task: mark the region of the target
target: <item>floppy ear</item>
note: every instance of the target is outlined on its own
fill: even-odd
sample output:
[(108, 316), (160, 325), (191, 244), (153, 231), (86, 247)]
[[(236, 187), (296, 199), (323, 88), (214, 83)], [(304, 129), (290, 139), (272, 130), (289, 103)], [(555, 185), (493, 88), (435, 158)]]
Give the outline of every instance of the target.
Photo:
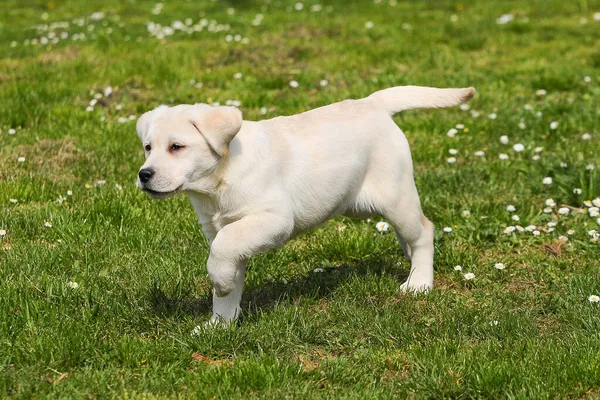
[(139, 138), (142, 143), (146, 134), (147, 134), (152, 117), (153, 113), (161, 109), (167, 108), (169, 107), (165, 105), (161, 105), (154, 109), (143, 114), (138, 120), (136, 124), (136, 130)]
[(217, 107), (197, 104), (194, 109), (191, 122), (199, 131), (204, 137), (212, 149), (219, 155), (223, 157), (227, 155), (229, 151), (229, 144), (241, 128), (242, 122), (242, 114), (240, 110), (234, 107), (221, 106)]

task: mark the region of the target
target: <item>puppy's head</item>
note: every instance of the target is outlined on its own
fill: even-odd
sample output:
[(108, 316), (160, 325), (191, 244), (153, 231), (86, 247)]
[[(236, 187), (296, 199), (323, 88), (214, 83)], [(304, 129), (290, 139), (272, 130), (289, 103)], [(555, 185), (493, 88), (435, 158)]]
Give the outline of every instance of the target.
[(231, 107), (215, 107), (204, 104), (195, 105), (181, 105), (173, 107), (161, 106), (142, 115), (137, 122), (136, 130), (144, 148), (146, 160), (138, 172), (137, 186), (155, 198), (165, 198), (182, 191), (196, 189), (198, 181), (212, 174), (219, 161), (228, 154), (229, 144), (242, 126), (242, 114), (238, 109)]

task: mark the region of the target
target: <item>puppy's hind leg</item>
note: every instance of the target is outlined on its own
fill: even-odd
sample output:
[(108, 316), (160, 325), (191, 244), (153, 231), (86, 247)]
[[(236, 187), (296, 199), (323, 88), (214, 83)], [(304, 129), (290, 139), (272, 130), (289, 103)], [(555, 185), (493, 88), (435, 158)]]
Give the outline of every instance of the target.
[(433, 286), (433, 257), (434, 253), (433, 236), (434, 230), (432, 224), (422, 213), (416, 188), (414, 184), (395, 201), (383, 207), (381, 213), (392, 224), (399, 239), (403, 246), (406, 255), (411, 262), (411, 268), (408, 279), (401, 286), (402, 290), (414, 292), (428, 292)]

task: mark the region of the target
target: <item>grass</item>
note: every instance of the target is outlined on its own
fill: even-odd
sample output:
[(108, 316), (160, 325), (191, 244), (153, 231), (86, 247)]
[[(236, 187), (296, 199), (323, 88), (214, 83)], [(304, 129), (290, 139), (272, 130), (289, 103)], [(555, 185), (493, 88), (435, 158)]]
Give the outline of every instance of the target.
[[(600, 47), (600, 22), (593, 17), (600, 9), (598, 1), (452, 1), (383, 3), (331, 1), (313, 13), (311, 0), (298, 12), (290, 0), (263, 2), (170, 1), (154, 16), (155, 1), (61, 2), (4, 0), (0, 8), (0, 227), (7, 232), (0, 240), (0, 398), (562, 398), (600, 398), (600, 307), (587, 298), (600, 292), (600, 247), (587, 232), (600, 227), (582, 203), (600, 196), (600, 173), (587, 165), (600, 166)], [(210, 316), (210, 286), (206, 276), (207, 246), (186, 198), (152, 201), (134, 187), (135, 175), (144, 158), (132, 121), (118, 122), (162, 104), (239, 100), (247, 120), (291, 114), (343, 99), (360, 97), (385, 87), (405, 84), (451, 87), (475, 85), (479, 91), (468, 112), (459, 109), (404, 112), (396, 118), (412, 145), (418, 187), (426, 215), (436, 223), (436, 287), (430, 295), (413, 297), (397, 291), (409, 268), (392, 233), (378, 233), (373, 222), (338, 219), (250, 262), (241, 322), (230, 329), (189, 333)], [(145, 24), (150, 20), (165, 26), (185, 18), (214, 20), (225, 26), (192, 34), (178, 32), (162, 41), (150, 35)], [(70, 21), (53, 32), (70, 34), (56, 43), (24, 45), (49, 33), (36, 25)], [(542, 212), (546, 198), (584, 211), (564, 216)], [(503, 233), (506, 226), (535, 224), (542, 234)], [(86, 112), (90, 99), (110, 85), (114, 91)], [(456, 124), (466, 125), (455, 138), (445, 135)], [(503, 14), (514, 14), (514, 20), (502, 25), (495, 22)], [(459, 150), (454, 165), (447, 162), (451, 147)], [(466, 282), (455, 266), (477, 276)], [(526, 145), (522, 153), (511, 150), (515, 142)], [(492, 268), (497, 261), (507, 264), (504, 272)], [(259, 26), (251, 25), (258, 13), (265, 15)], [(573, 228), (567, 244), (557, 239)], [(509, 135), (510, 145), (499, 143), (500, 135)], [(87, 38), (73, 41), (73, 35), (84, 32)], [(106, 14), (100, 19), (89, 18), (99, 10)], [(554, 178), (550, 186), (541, 183), (547, 176)], [(505, 211), (508, 204), (516, 206), (516, 213)], [(558, 222), (552, 233), (545, 224)]]

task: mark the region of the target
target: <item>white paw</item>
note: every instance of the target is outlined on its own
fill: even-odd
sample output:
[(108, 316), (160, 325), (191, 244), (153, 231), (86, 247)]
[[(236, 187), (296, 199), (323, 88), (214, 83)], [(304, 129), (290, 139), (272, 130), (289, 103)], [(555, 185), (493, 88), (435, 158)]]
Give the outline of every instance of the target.
[(426, 294), (431, 290), (433, 286), (433, 282), (427, 281), (420, 281), (416, 279), (409, 279), (399, 287), (402, 292), (409, 292), (415, 294), (423, 293)]

